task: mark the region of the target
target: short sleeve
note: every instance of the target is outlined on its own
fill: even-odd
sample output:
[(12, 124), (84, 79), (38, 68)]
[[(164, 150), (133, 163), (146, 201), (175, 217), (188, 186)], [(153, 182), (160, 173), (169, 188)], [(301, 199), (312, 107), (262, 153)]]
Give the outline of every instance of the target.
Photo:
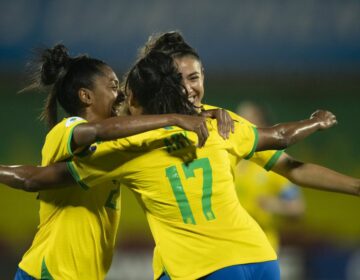
[(87, 121), (79, 117), (71, 117), (65, 119), (58, 124), (47, 134), (45, 142), (42, 151), (42, 165), (47, 165), (51, 163), (60, 161), (65, 160), (75, 155), (71, 149), (71, 142), (73, 134), (75, 127), (83, 123), (86, 123)]
[(258, 141), (258, 137), (257, 128), (253, 126), (246, 124), (239, 123), (235, 123), (235, 132), (230, 134), (229, 139), (231, 146), (229, 152), (237, 157), (239, 161), (241, 158), (252, 158), (256, 149)]

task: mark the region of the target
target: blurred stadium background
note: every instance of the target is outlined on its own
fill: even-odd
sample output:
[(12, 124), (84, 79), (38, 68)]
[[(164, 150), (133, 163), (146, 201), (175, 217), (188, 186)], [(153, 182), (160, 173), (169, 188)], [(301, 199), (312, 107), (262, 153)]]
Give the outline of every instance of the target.
[[(16, 94), (25, 84), (25, 66), (34, 47), (50, 46), (62, 41), (74, 55), (85, 52), (108, 62), (121, 75), (131, 64), (139, 48), (151, 33), (180, 29), (185, 37), (200, 53), (206, 70), (206, 103), (234, 110), (240, 101), (252, 100), (266, 106), (274, 114), (274, 122), (306, 118), (314, 109), (325, 108), (337, 114), (339, 125), (329, 131), (319, 133), (287, 151), (300, 159), (320, 163), (353, 176), (360, 177), (360, 111), (360, 2), (356, 0), (317, 0), (291, 1), (275, 0), (259, 1), (247, 0), (199, 1), (143, 0), (134, 1), (122, 0), (74, 0), (52, 1), (0, 0), (0, 107), (1, 133), (0, 164), (38, 164), (46, 129), (37, 119), (45, 97), (40, 94)], [(283, 279), (300, 280), (360, 280), (360, 199), (347, 196), (304, 190), (307, 208), (305, 217), (295, 222), (279, 220), (282, 231), (283, 248), (281, 252)], [(12, 279), (18, 262), (32, 240), (38, 221), (36, 195), (13, 190), (0, 185), (0, 279)], [(151, 252), (153, 244), (144, 216), (131, 195), (124, 190), (122, 217), (117, 251), (108, 279), (151, 279)]]

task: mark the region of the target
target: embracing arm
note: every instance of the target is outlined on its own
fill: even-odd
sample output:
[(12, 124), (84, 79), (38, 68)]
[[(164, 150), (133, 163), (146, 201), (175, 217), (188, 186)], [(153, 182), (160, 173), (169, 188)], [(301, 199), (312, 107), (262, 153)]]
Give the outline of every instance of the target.
[(178, 126), (186, 130), (194, 131), (198, 135), (199, 141), (199, 146), (203, 146), (208, 136), (205, 118), (198, 116), (192, 116), (176, 114), (166, 114), (162, 115), (151, 115), (129, 116), (114, 117), (96, 122), (81, 124), (75, 127), (72, 139), (72, 151), (82, 147), (87, 146), (97, 141), (106, 141), (129, 136), (151, 130), (173, 125)]
[(271, 170), (285, 177), (297, 185), (325, 191), (336, 192), (358, 196), (360, 196), (360, 179), (354, 178), (340, 173), (322, 166), (310, 163), (305, 163), (297, 160), (284, 153), (273, 167)]
[(44, 167), (36, 166), (23, 165), (13, 166), (8, 166), (0, 165), (0, 183), (7, 185), (12, 188), (19, 189), (29, 192), (37, 192), (41, 190), (61, 188), (66, 186), (73, 185), (75, 182), (67, 168), (66, 163), (61, 162)]
[(220, 136), (224, 139), (228, 139), (229, 137), (230, 132), (234, 134), (234, 121), (231, 117), (231, 116), (226, 110), (221, 108), (216, 109), (202, 110), (201, 113), (202, 116), (210, 118), (215, 119), (217, 120), (218, 132)]
[(331, 127), (337, 123), (336, 118), (331, 112), (322, 110), (318, 110), (312, 114), (309, 119), (296, 122), (282, 123), (276, 125), (271, 127), (265, 128), (258, 128), (258, 140), (257, 151), (260, 151), (268, 149), (275, 149), (279, 150), (284, 149), (296, 143), (317, 131), (327, 129)]

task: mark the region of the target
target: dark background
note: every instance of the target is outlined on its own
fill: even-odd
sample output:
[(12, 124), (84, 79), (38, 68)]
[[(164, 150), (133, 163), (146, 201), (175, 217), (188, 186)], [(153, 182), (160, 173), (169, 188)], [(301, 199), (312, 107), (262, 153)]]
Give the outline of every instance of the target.
[[(256, 1), (231, 0), (217, 1), (144, 1), (85, 1), (77, 0), (51, 1), (1, 0), (0, 5), (0, 116), (1, 123), (0, 164), (39, 164), (41, 149), (47, 130), (37, 118), (41, 110), (45, 96), (41, 94), (16, 94), (26, 83), (26, 65), (34, 48), (63, 42), (73, 55), (85, 53), (104, 60), (116, 70), (119, 77), (127, 70), (135, 58), (137, 50), (152, 33), (179, 29), (200, 54), (205, 68), (206, 82), (206, 103), (234, 110), (239, 102), (249, 99), (267, 107), (272, 114), (274, 123), (307, 118), (314, 110), (321, 108), (330, 110), (337, 115), (339, 124), (331, 130), (319, 133), (288, 150), (290, 154), (300, 159), (322, 164), (352, 176), (360, 177), (360, 150), (358, 146), (360, 139), (359, 109), (360, 99), (360, 2), (355, 0), (341, 1), (282, 1), (278, 0)], [(295, 222), (282, 221), (284, 279), (360, 279), (360, 245), (360, 203), (359, 198), (304, 189), (307, 208), (305, 217)], [(11, 279), (19, 260), (32, 241), (38, 220), (36, 195), (13, 190), (0, 185), (0, 279)], [(152, 242), (144, 217), (132, 197), (125, 191), (117, 255), (108, 279), (147, 279)], [(123, 263), (132, 263), (131, 272), (125, 271)]]

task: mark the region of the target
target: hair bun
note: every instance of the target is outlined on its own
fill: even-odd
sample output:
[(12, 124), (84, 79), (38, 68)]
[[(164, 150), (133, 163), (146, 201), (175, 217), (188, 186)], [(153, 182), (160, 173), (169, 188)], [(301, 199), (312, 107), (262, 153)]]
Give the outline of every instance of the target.
[(54, 83), (57, 79), (62, 69), (67, 68), (70, 61), (70, 57), (67, 49), (64, 45), (58, 44), (52, 48), (44, 50), (42, 54), (41, 59), (43, 63), (41, 73), (41, 80), (44, 85), (50, 85)]
[(169, 44), (174, 44), (185, 43), (185, 42), (182, 36), (179, 32), (175, 31), (173, 31), (164, 34), (164, 42), (168, 43)]

